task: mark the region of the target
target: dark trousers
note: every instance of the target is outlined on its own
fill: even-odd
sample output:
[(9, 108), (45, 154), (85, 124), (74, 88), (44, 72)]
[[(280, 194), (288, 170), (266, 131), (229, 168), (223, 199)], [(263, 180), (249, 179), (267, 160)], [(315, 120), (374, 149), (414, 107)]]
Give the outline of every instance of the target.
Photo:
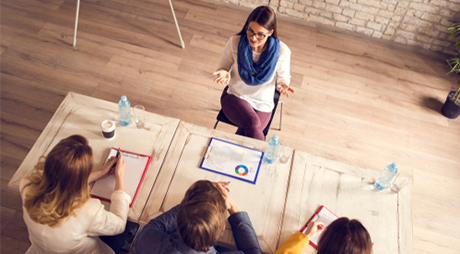
[(227, 93), (228, 86), (223, 91), (221, 98), (221, 106), (224, 113), (227, 118), (233, 123), (238, 126), (237, 134), (257, 139), (264, 141), (265, 137), (263, 131), (267, 125), (270, 120), (272, 112), (261, 112), (254, 109), (248, 102), (233, 95)]
[(120, 235), (108, 236), (100, 236), (100, 239), (110, 247), (114, 250), (115, 253), (120, 253), (125, 242), (127, 239), (127, 242), (132, 242), (133, 238), (139, 227), (139, 224), (129, 221), (127, 221), (126, 227), (123, 233), (119, 234)]

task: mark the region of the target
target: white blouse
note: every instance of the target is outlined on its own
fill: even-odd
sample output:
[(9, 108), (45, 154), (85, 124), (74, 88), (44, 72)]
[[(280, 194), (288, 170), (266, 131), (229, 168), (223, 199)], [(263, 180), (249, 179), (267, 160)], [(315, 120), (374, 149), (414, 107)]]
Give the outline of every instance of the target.
[[(227, 92), (240, 98), (245, 100), (255, 109), (262, 112), (270, 112), (273, 110), (274, 106), (273, 98), (276, 87), (276, 83), (284, 83), (288, 85), (290, 84), (290, 60), (291, 52), (287, 45), (280, 41), (279, 56), (274, 73), (267, 82), (258, 86), (252, 86), (245, 84), (239, 75), (238, 71), (237, 56), (237, 51), (240, 38), (239, 34), (231, 37), (226, 44), (222, 55), (221, 56), (217, 69), (224, 69), (230, 72), (230, 80), (228, 86), (229, 88)], [(256, 63), (260, 57), (260, 53), (253, 52), (253, 59)]]
[[(91, 198), (80, 208), (76, 210), (76, 216), (70, 216), (67, 220), (57, 227), (52, 227), (35, 222), (29, 216), (27, 210), (23, 206), (23, 216), (28, 230), (31, 246), (26, 253), (36, 254), (50, 253), (54, 254), (61, 253), (86, 254), (107, 253), (113, 252), (107, 245), (100, 240), (98, 236), (103, 235), (114, 235), (122, 233), (125, 228), (131, 197), (123, 191), (119, 190), (112, 193), (111, 198), (110, 212), (105, 210), (103, 205), (100, 200)], [(24, 177), (20, 183), (20, 187), (23, 205), (27, 188), (23, 192), (22, 190), (27, 181)]]

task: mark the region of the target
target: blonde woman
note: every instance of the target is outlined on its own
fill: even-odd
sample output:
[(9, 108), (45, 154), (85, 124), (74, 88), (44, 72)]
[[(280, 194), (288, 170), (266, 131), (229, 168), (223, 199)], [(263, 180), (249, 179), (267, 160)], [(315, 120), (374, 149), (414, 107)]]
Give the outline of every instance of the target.
[[(99, 239), (98, 235), (113, 235), (122, 233), (125, 229), (130, 200), (130, 196), (124, 192), (124, 184), (123, 179), (125, 171), (125, 164), (122, 154), (118, 158), (111, 158), (98, 170), (92, 171), (93, 165), (93, 159), (92, 150), (88, 143), (87, 139), (79, 135), (74, 135), (60, 141), (50, 152), (44, 161), (39, 162), (36, 166), (33, 173), (21, 180), (20, 187), (23, 203), (24, 219), (27, 226), (31, 245), (26, 253), (98, 253), (111, 252), (110, 248)], [(115, 189), (111, 196), (111, 202), (110, 211), (106, 211), (99, 200), (90, 198), (89, 189), (89, 183), (110, 174), (114, 174), (116, 181)], [(115, 168), (111, 169), (116, 164)]]

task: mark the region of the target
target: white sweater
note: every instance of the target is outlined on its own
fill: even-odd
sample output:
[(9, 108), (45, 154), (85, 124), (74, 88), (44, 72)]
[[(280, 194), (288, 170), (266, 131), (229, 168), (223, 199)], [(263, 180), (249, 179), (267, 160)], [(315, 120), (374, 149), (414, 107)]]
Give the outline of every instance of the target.
[[(276, 81), (279, 85), (281, 83), (290, 84), (290, 58), (291, 52), (287, 45), (280, 41), (279, 56), (274, 73), (267, 82), (258, 86), (252, 86), (245, 84), (239, 75), (238, 71), (237, 56), (237, 51), (240, 38), (239, 34), (234, 36), (230, 37), (225, 47), (217, 68), (218, 69), (222, 68), (230, 72), (231, 77), (228, 86), (229, 88), (227, 92), (240, 98), (245, 100), (255, 109), (262, 112), (271, 112), (274, 107), (273, 99), (276, 86)], [(253, 56), (254, 62), (257, 62), (260, 56), (260, 53), (253, 52)]]
[[(55, 254), (60, 253), (85, 254), (108, 253), (113, 252), (107, 245), (100, 240), (98, 236), (103, 235), (114, 235), (122, 233), (125, 228), (131, 197), (123, 191), (118, 190), (112, 193), (111, 200), (110, 212), (105, 210), (100, 200), (91, 198), (80, 208), (76, 210), (76, 216), (70, 216), (67, 220), (57, 227), (52, 227), (34, 222), (29, 216), (26, 209), (23, 206), (23, 217), (28, 229), (31, 246), (26, 253), (36, 254)], [(22, 179), (20, 183), (20, 191), (26, 183), (26, 179)], [(27, 187), (21, 194), (23, 202), (27, 191)]]

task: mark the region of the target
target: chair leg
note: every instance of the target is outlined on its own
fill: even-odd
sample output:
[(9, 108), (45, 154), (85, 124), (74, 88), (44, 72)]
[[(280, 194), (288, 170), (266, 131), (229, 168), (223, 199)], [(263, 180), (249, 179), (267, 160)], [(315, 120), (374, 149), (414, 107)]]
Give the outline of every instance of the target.
[(182, 38), (181, 33), (178, 22), (177, 21), (175, 14), (174, 8), (172, 4), (171, 0), (169, 0), (169, 2), (173, 18), (175, 23), (179, 38), (181, 45), (181, 46), (184, 50), (185, 46), (185, 44)]
[(75, 19), (74, 32), (73, 40), (72, 44), (74, 48), (76, 46), (77, 34), (78, 23), (79, 15), (80, 4), (80, 0), (77, 0), (76, 13)]
[(284, 104), (283, 101), (279, 101), (279, 104), (281, 104), (280, 113), (280, 118), (279, 127), (279, 131), (281, 131), (282, 123), (283, 107)]

